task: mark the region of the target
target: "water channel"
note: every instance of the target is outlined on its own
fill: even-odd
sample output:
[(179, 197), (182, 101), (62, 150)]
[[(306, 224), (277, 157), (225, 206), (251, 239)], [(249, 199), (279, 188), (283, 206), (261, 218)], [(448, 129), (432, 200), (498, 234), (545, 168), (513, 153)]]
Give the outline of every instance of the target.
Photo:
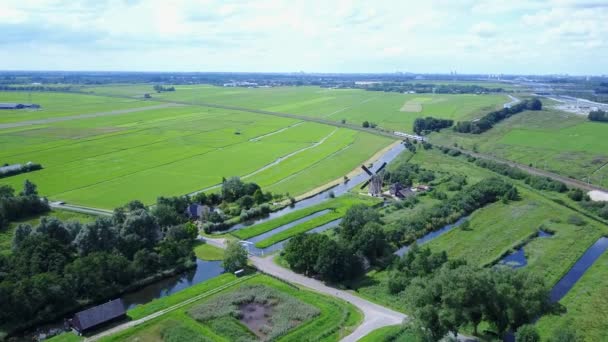
[[(508, 266), (515, 269), (523, 267), (527, 265), (527, 258), (524, 250), (525, 244), (513, 252), (508, 254), (497, 263), (500, 265)], [(547, 238), (553, 236), (553, 233), (548, 232), (543, 230), (539, 230), (535, 238)]]
[[(415, 241), (419, 245), (420, 245), (434, 239), (463, 224), (468, 218), (468, 216), (461, 218), (455, 222), (447, 225), (438, 230), (430, 232)], [(407, 245), (400, 248), (394, 253), (400, 257), (407, 253), (411, 245)]]

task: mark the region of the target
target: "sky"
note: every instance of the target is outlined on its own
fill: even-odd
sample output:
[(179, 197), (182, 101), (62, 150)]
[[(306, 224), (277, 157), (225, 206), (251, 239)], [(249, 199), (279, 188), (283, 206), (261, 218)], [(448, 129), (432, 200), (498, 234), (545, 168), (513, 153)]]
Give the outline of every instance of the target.
[(186, 0), (0, 0), (0, 70), (62, 70), (151, 71), (320, 72), (353, 73), (407, 72), (422, 73), (543, 74), (568, 74), (589, 75), (608, 74), (608, 0), (422, 0), (368, 1), (316, 0), (252, 0), (246, 1)]

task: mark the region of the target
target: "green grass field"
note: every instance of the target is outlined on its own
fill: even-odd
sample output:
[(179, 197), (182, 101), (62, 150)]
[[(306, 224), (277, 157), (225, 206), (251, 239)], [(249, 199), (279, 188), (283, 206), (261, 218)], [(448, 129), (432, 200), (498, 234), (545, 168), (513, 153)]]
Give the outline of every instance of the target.
[(256, 243), (255, 246), (259, 248), (265, 248), (277, 243), (288, 239), (298, 234), (303, 233), (325, 224), (343, 217), (348, 209), (353, 205), (358, 204), (374, 205), (380, 203), (380, 199), (367, 196), (341, 196), (331, 201), (330, 206), (331, 211), (323, 215), (319, 216), (278, 233)]
[[(2, 179), (0, 183), (20, 187), (26, 178), (38, 184), (41, 193), (52, 199), (82, 205), (110, 209), (137, 198), (150, 205), (159, 195), (183, 195), (218, 184), (222, 178), (236, 175), (258, 183), (267, 190), (299, 194), (341, 177), (390, 143), (390, 139), (314, 123), (299, 123), (294, 120), (270, 116), (208, 108), (183, 107), (158, 109), (115, 116), (99, 117), (51, 124), (0, 130), (0, 141), (6, 148), (0, 151), (0, 161), (8, 163), (38, 162), (44, 166), (43, 170)], [(279, 158), (284, 158), (279, 164), (272, 164)]]
[(218, 247), (204, 243), (196, 246), (194, 249), (195, 254), (197, 258), (210, 261), (217, 260), (224, 260), (224, 250)]
[[(153, 98), (164, 100), (183, 101), (194, 103), (207, 103), (239, 106), (248, 108), (326, 118), (338, 121), (343, 119), (349, 122), (359, 124), (366, 120), (374, 122), (383, 127), (403, 131), (411, 131), (414, 119), (421, 116), (431, 116), (456, 119), (472, 119), (487, 111), (502, 107), (503, 103), (509, 102), (505, 95), (480, 95), (406, 94), (375, 92), (356, 89), (333, 89), (313, 87), (240, 88), (230, 88), (201, 85), (189, 85), (187, 86), (176, 86), (176, 91), (157, 94), (152, 94)], [(111, 94), (140, 98), (150, 89), (139, 85), (131, 86), (108, 86), (85, 89), (98, 94)], [(422, 111), (418, 113), (408, 113), (399, 111), (404, 103), (414, 99), (423, 102)]]
[(608, 133), (608, 124), (588, 121), (585, 117), (579, 115), (567, 113), (548, 108), (538, 112), (524, 112), (503, 121), (490, 130), (480, 135), (460, 134), (447, 129), (431, 136), (431, 141), (450, 146), (455, 143), (468, 149), (475, 147), (481, 152), (512, 160), (526, 165), (531, 164), (536, 167), (586, 181), (589, 176), (591, 182), (608, 188), (608, 167), (604, 167), (608, 162), (608, 142), (604, 138)]
[[(209, 297), (206, 297), (138, 326), (100, 340), (103, 341), (171, 341), (167, 334), (175, 336), (186, 336), (202, 341), (231, 341), (228, 337), (217, 333), (214, 324), (203, 324), (196, 321), (186, 313), (189, 309), (214, 297), (233, 291), (242, 285), (262, 285), (270, 287), (314, 307), (320, 311), (320, 315), (313, 319), (304, 323), (277, 340), (282, 341), (300, 341), (304, 340), (327, 341), (336, 341), (351, 332), (362, 320), (362, 314), (353, 306), (345, 302), (313, 292), (293, 287), (277, 280), (263, 275), (256, 275)], [(218, 287), (218, 278), (223, 283), (230, 280), (231, 275), (224, 275), (209, 282), (203, 287), (203, 283), (196, 286), (196, 291), (188, 289), (189, 293), (187, 295), (180, 292), (166, 298), (177, 296), (181, 299), (169, 299), (161, 303), (162, 299), (134, 309), (129, 311), (129, 316), (136, 319), (170, 306), (196, 294), (200, 294)], [(166, 331), (167, 327), (178, 325), (177, 331), (170, 332)], [(143, 308), (136, 312), (137, 308)]]
[(0, 124), (65, 116), (106, 112), (110, 111), (143, 107), (158, 105), (162, 103), (140, 99), (129, 99), (66, 93), (36, 92), (31, 92), (31, 100), (28, 92), (0, 92), (0, 102), (19, 103), (33, 103), (41, 105), (41, 109), (3, 110), (0, 114)]
[[(508, 180), (517, 185), (522, 199), (506, 204), (498, 202), (478, 210), (470, 216), (470, 227), (467, 231), (457, 228), (427, 243), (433, 251), (445, 250), (450, 258), (462, 258), (475, 265), (483, 266), (491, 264), (525, 242), (524, 250), (528, 264), (522, 270), (542, 275), (549, 286), (554, 285), (572, 266), (590, 245), (603, 235), (608, 235), (608, 226), (557, 203), (553, 199), (567, 201), (564, 194), (541, 192), (530, 188), (521, 182)], [(595, 341), (604, 339), (606, 329), (604, 308), (606, 295), (601, 284), (608, 282), (608, 274), (605, 270), (608, 258), (605, 254), (583, 277), (571, 292), (560, 302), (568, 310), (563, 316), (545, 316), (538, 324), (544, 339), (557, 327), (570, 324), (580, 329), (586, 340)], [(420, 150), (410, 161), (433, 171), (467, 175), (471, 184), (483, 178), (497, 175), (477, 167), (463, 159), (446, 156), (435, 150), (426, 151)], [(372, 301), (407, 313), (406, 300), (402, 295), (391, 295), (387, 289), (388, 272), (373, 270), (357, 283), (353, 285), (357, 294)], [(540, 227), (555, 233), (552, 237), (531, 239)], [(582, 227), (569, 222), (572, 216), (578, 216), (586, 222)], [(403, 209), (404, 213), (413, 213), (415, 209)], [(426, 205), (425, 199), (416, 206)]]
[(8, 229), (0, 231), (0, 253), (5, 254), (10, 253), (11, 249), (14, 231), (17, 226), (22, 223), (29, 224), (33, 227), (39, 224), (40, 218), (44, 216), (55, 217), (63, 221), (72, 220), (81, 221), (79, 222), (85, 223), (93, 221), (96, 217), (88, 215), (71, 211), (61, 210), (52, 210), (52, 211), (42, 216), (23, 220), (18, 222), (14, 222), (9, 225)]

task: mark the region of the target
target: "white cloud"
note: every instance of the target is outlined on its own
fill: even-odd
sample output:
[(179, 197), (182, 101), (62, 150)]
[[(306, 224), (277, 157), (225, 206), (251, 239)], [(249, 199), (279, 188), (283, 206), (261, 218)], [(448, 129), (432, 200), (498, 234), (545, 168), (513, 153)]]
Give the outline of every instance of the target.
[[(456, 68), (463, 72), (600, 72), (607, 68), (608, 8), (605, 1), (552, 0), (548, 1), (526, 0), (517, 1), (469, 0), (454, 1), (434, 0), (424, 2), (379, 0), (372, 2), (358, 0), (310, 1), (264, 0), (252, 1), (190, 0), (100, 0), (84, 1), (52, 0), (1, 0), (0, 8), (0, 54), (3, 69), (51, 69), (172, 70), (299, 71), (380, 72), (399, 70), (426, 72), (444, 72)], [(5, 52), (8, 44), (22, 45), (28, 49), (10, 49), (10, 54)], [(34, 45), (41, 54), (36, 59), (28, 55)], [(548, 66), (542, 55), (551, 56), (553, 63)], [(575, 49), (586, 49), (589, 53), (577, 55)]]

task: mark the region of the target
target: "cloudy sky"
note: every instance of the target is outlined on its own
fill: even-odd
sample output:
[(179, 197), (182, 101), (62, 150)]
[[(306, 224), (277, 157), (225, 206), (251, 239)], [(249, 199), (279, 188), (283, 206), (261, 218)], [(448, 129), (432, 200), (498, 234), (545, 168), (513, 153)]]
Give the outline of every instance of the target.
[(242, 1), (193, 0), (0, 0), (0, 70), (111, 70), (166, 71), (345, 72), (392, 72), (396, 71), (431, 72), (544, 74), (549, 73), (608, 74), (608, 0), (450, 0), (343, 1), (339, 0), (258, 0)]

